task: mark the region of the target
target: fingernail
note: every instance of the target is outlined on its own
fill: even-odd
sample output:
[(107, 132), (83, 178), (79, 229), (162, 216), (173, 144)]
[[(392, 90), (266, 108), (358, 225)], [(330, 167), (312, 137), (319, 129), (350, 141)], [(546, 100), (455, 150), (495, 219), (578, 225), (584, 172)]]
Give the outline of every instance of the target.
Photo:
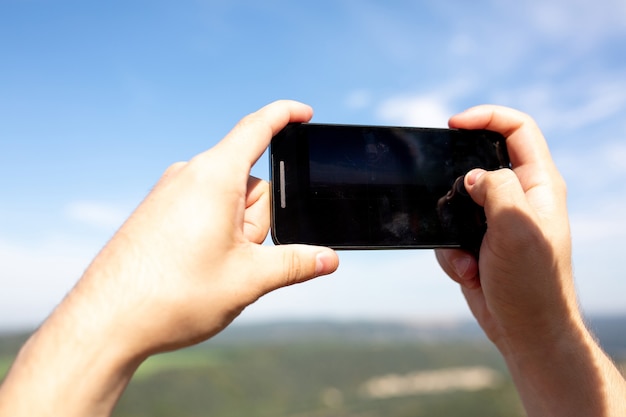
[(316, 261), (315, 274), (318, 275), (322, 274), (324, 270), (324, 264), (325, 266), (324, 258), (324, 254), (319, 252), (316, 256)]
[(478, 180), (486, 171), (481, 169), (474, 169), (471, 171), (466, 175), (467, 179), (467, 183), (470, 185), (474, 185)]
[(456, 258), (452, 261), (452, 266), (455, 272), (459, 278), (464, 278), (471, 264), (472, 260), (469, 256), (463, 256)]
[(330, 256), (327, 252), (321, 252), (316, 255), (316, 264), (315, 275), (321, 275), (330, 273), (332, 271), (328, 271), (331, 269), (332, 260)]
[(331, 251), (323, 251), (318, 253), (315, 257), (315, 276), (326, 275), (331, 273), (337, 269), (337, 260), (334, 253)]

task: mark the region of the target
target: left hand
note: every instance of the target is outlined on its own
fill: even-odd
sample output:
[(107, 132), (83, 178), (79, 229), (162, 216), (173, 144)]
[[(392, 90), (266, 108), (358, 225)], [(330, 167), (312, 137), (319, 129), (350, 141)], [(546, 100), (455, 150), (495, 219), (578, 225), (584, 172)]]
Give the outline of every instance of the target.
[(296, 102), (280, 101), (267, 106), (241, 120), (219, 144), (186, 163), (178, 163), (169, 168), (152, 191), (94, 261), (64, 304), (81, 306), (81, 314), (92, 311), (91, 321), (94, 317), (134, 351), (146, 354), (183, 347), (207, 339), (222, 330), (250, 304), (272, 290), (333, 272), (338, 267), (338, 258), (334, 251), (327, 248), (300, 245), (262, 246), (269, 229), (269, 188), (267, 182), (249, 176), (251, 167), (267, 148), (272, 137), (289, 122), (307, 122), (312, 116), (312, 108)]

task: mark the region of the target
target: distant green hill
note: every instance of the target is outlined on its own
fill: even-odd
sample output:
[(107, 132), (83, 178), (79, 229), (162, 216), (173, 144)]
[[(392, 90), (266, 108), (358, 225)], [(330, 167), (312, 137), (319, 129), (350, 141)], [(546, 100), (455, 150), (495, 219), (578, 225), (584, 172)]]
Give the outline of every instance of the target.
[(136, 416), (313, 416), (317, 417), (380, 416), (391, 417), (428, 415), (465, 416), (515, 416), (522, 415), (517, 395), (499, 355), (491, 345), (484, 341), (461, 340), (429, 341), (351, 337), (337, 338), (326, 336), (317, 342), (312, 336), (291, 341), (282, 338), (274, 342), (264, 336), (263, 343), (244, 341), (239, 337), (233, 342), (227, 340), (233, 335), (186, 350), (153, 357), (140, 368), (116, 410), (115, 417)]
[(298, 320), (292, 321), (275, 321), (263, 323), (247, 324), (235, 323), (213, 339), (210, 343), (220, 343), (251, 342), (260, 343), (281, 341), (296, 342), (311, 340), (322, 341), (322, 340), (363, 341), (371, 342), (376, 341), (391, 341), (468, 340), (484, 340), (484, 336), (478, 325), (473, 321), (441, 321), (437, 322), (377, 321)]
[[(153, 357), (141, 366), (115, 411), (114, 417), (204, 416), (251, 417), (257, 416), (318, 417), (493, 416), (523, 416), (521, 405), (501, 357), (474, 322), (439, 323), (305, 321), (251, 324), (235, 324), (213, 339), (198, 346)], [(607, 351), (617, 360), (626, 361), (626, 317), (599, 317), (588, 321)], [(4, 372), (27, 335), (0, 336), (0, 373)]]

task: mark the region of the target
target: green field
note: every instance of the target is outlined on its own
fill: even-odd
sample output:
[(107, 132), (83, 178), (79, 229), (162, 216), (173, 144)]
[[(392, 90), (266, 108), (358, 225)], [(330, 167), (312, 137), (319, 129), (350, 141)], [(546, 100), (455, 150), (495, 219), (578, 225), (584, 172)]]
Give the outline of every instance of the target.
[[(429, 327), (384, 323), (354, 323), (342, 324), (318, 322), (245, 326), (235, 326), (213, 340), (195, 347), (152, 357), (140, 367), (114, 412), (114, 417), (173, 416), (181, 417), (210, 416), (241, 417), (245, 416), (330, 417), (506, 416), (511, 417), (524, 415), (516, 392), (503, 362), (498, 353), (475, 326)], [(0, 372), (6, 370), (19, 345), (23, 337), (0, 338)], [(613, 323), (604, 335), (612, 352), (626, 358), (622, 333), (623, 326)]]
[[(153, 358), (142, 366), (118, 406), (114, 416), (279, 416), (418, 416), (422, 415), (505, 416), (522, 415), (516, 394), (498, 355), (489, 345), (472, 342), (355, 343), (351, 342), (292, 344), (281, 344), (204, 346)], [(459, 384), (454, 378), (477, 376), (478, 383)], [(387, 382), (387, 389), (372, 390), (367, 387), (384, 387)]]

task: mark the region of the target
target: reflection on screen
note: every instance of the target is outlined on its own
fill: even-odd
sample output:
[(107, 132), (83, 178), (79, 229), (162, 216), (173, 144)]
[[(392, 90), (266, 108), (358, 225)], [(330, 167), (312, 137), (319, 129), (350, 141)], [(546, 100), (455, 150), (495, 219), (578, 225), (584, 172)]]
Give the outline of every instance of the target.
[[(333, 240), (350, 238), (355, 245), (373, 241), (390, 245), (418, 245), (445, 242), (458, 242), (460, 230), (467, 230), (466, 224), (457, 224), (448, 217), (442, 222), (442, 202), (449, 204), (444, 197), (449, 194), (457, 178), (476, 166), (488, 167), (499, 162), (494, 144), (487, 140), (456, 141), (455, 132), (445, 131), (364, 128), (358, 129), (326, 128), (322, 131), (310, 130), (308, 137), (309, 149), (309, 205), (314, 220), (305, 231), (332, 246)], [(475, 221), (476, 215), (459, 222)]]

